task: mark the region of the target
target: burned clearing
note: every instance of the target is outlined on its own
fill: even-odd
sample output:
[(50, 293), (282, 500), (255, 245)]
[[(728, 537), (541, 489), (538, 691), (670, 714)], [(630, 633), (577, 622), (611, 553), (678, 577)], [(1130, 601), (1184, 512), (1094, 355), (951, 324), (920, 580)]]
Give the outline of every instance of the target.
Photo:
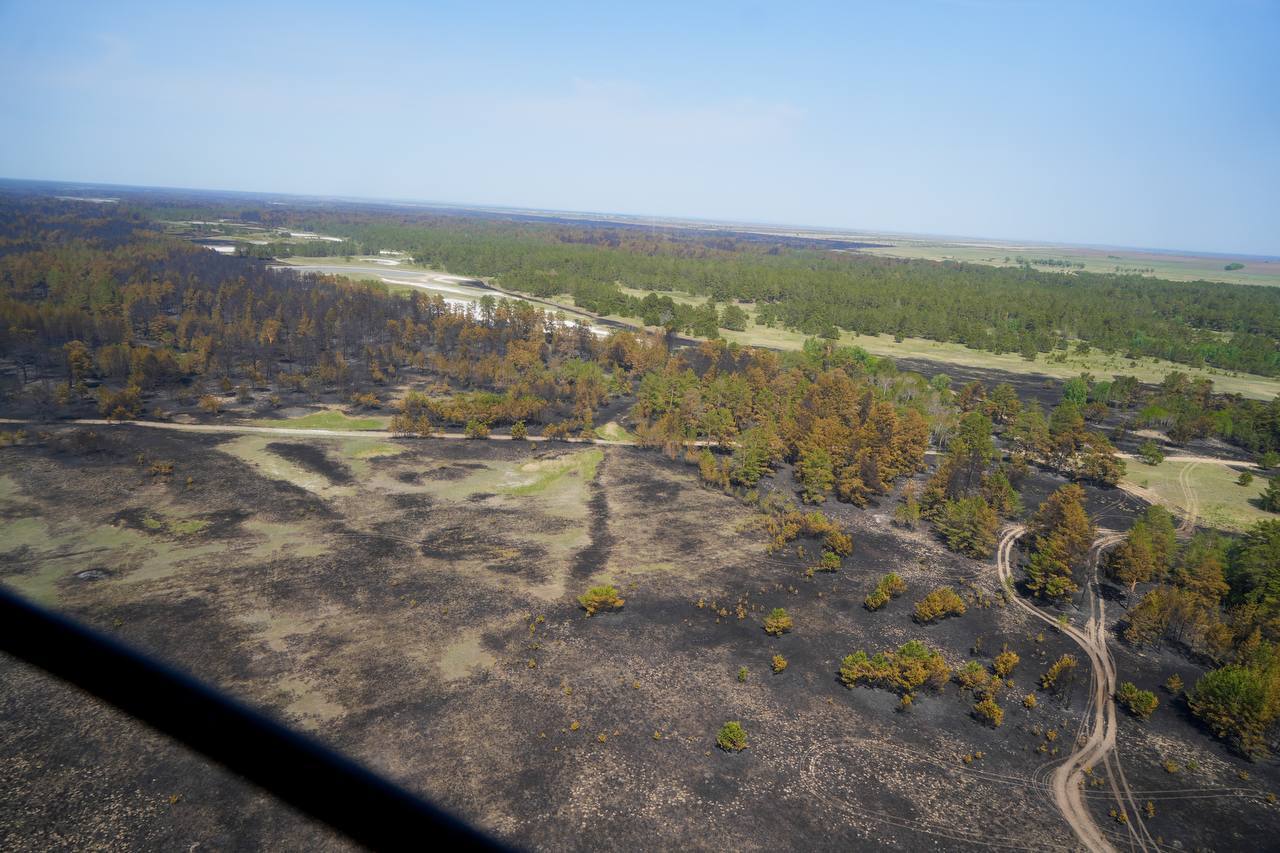
[[(695, 469), (648, 450), (588, 445), (204, 435), (123, 427), (0, 450), (0, 537), (4, 583), (176, 664), (348, 753), (508, 841), (534, 848), (651, 847), (778, 849), (801, 839), (820, 849), (1008, 846), (1067, 850), (1075, 845), (1048, 792), (1048, 777), (1081, 730), (1090, 677), (1085, 665), (1051, 691), (1040, 689), (1040, 676), (1060, 655), (1079, 652), (1069, 638), (1007, 605), (993, 565), (948, 553), (928, 532), (898, 529), (887, 521), (891, 498), (863, 510), (827, 503), (855, 541), (842, 569), (806, 576), (804, 560), (768, 552), (756, 509), (698, 483)], [(207, 844), (322, 849), (345, 844), (212, 766), (41, 674), (6, 661), (0, 733), (8, 796), (0, 807), (0, 847), (30, 849)], [(1160, 690), (1161, 707), (1149, 722), (1120, 719), (1119, 753), (1130, 788), (1157, 810), (1145, 826), (1166, 843), (1240, 850), (1268, 847), (1280, 821), (1266, 794), (1280, 788), (1275, 762), (1246, 763), (1199, 729), (1181, 701)], [(1021, 661), (995, 691), (1005, 717), (997, 729), (975, 719), (973, 695), (955, 685), (920, 691), (906, 712), (893, 691), (840, 683), (841, 660), (852, 653), (894, 650), (913, 639), (938, 650), (952, 670), (1013, 650)], [(1152, 690), (1175, 671), (1190, 685), (1203, 670), (1171, 652), (1135, 652), (1112, 639), (1120, 677)], [(913, 603), (942, 585), (956, 589), (968, 606), (964, 615), (922, 625), (913, 619)], [(1128, 838), (1106, 786), (1085, 792), (1095, 819), (1118, 847)], [(626, 606), (587, 617), (576, 597), (601, 583), (616, 586)], [(1090, 494), (1090, 505), (1115, 517), (1100, 524), (1122, 530), (1135, 508), (1112, 490)], [(887, 572), (897, 572), (908, 590), (872, 613), (862, 601)], [(728, 720), (741, 721), (749, 747), (733, 754), (716, 747), (716, 732)], [(770, 637), (762, 620), (780, 606), (795, 620), (792, 630)], [(1058, 484), (1038, 473), (1027, 482), (1028, 503)]]

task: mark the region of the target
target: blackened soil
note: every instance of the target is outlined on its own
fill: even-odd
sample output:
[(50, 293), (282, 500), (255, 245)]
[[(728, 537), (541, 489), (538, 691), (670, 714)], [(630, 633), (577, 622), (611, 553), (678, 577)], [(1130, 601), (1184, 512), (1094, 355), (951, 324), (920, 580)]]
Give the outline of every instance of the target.
[(274, 442), (267, 445), (267, 449), (277, 454), (307, 470), (322, 475), (333, 484), (344, 484), (354, 482), (351, 470), (348, 466), (329, 457), (321, 447), (310, 444)]
[[(1049, 693), (1039, 689), (1039, 675), (1074, 643), (1003, 600), (992, 563), (948, 554), (927, 529), (907, 532), (890, 524), (894, 495), (865, 510), (828, 501), (821, 509), (851, 530), (855, 550), (837, 572), (805, 576), (822, 542), (802, 539), (807, 555), (767, 551), (755, 512), (737, 499), (698, 485), (695, 468), (648, 451), (612, 447), (587, 488), (521, 497), (467, 493), (466, 473), (523, 464), (535, 450), (514, 442), (413, 442), (328, 499), (270, 478), (200, 436), (113, 429), (110, 449), (0, 448), (0, 467), (19, 489), (0, 501), (2, 523), (38, 518), (88, 526), (110, 544), (120, 537), (111, 519), (198, 517), (214, 522), (194, 537), (145, 537), (140, 554), (103, 550), (91, 536), (80, 562), (41, 564), (42, 543), (26, 546), (27, 569), (0, 564), (5, 582), (45, 589), (57, 608), (166, 660), (317, 737), (511, 843), (535, 849), (828, 850), (1061, 849), (1071, 838), (1043, 783), (1079, 729), (1089, 690), (1087, 669)], [(340, 841), (249, 788), (93, 701), (11, 661), (0, 661), (0, 849), (335, 849)], [(1148, 828), (1169, 849), (1270, 850), (1280, 815), (1263, 797), (1280, 786), (1276, 761), (1244, 762), (1191, 722), (1180, 700), (1161, 691), (1161, 706), (1149, 723), (1121, 720), (1120, 755), (1129, 785), (1157, 806)], [(906, 713), (890, 690), (844, 687), (837, 676), (844, 655), (894, 649), (915, 638), (937, 648), (954, 668), (1013, 649), (1022, 661), (997, 696), (1006, 718), (995, 730), (973, 718), (974, 698), (954, 685), (919, 693)], [(1154, 690), (1174, 671), (1192, 685), (1205, 668), (1170, 649), (1132, 649), (1112, 642), (1120, 678)], [(955, 588), (969, 605), (965, 615), (926, 626), (913, 620), (914, 601), (943, 584)], [(587, 586), (607, 581), (627, 600), (621, 611), (586, 617), (575, 599)], [(1121, 530), (1133, 509), (1110, 490), (1089, 491), (1090, 508), (1106, 526)], [(862, 606), (868, 591), (889, 570), (903, 577), (909, 590), (875, 613)], [(746, 727), (751, 748), (733, 755), (715, 748), (714, 733), (729, 719)], [(1023, 487), (1028, 512), (1061, 481), (1034, 470)], [(796, 625), (780, 638), (764, 634), (762, 620), (774, 606), (786, 608)], [(1117, 847), (1128, 846), (1103, 797), (1088, 798)], [(176, 461), (172, 478), (152, 478), (138, 455)], [(343, 467), (341, 442), (315, 440), (325, 464)], [(406, 475), (443, 469), (465, 472), (448, 482)], [(1123, 615), (1124, 600), (1113, 592), (1106, 598), (1109, 623)], [(795, 494), (786, 469), (763, 488)], [(41, 588), (35, 578), (51, 567), (66, 575)], [(75, 574), (104, 567), (112, 571), (91, 581)], [(771, 670), (775, 653), (788, 660), (782, 673)]]

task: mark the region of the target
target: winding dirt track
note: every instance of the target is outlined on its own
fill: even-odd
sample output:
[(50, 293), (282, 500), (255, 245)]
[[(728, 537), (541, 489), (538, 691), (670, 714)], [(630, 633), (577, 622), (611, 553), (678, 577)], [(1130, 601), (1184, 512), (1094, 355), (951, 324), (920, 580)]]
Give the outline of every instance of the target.
[(1178, 481), (1184, 495), (1184, 504), (1185, 510), (1183, 519), (1178, 529), (1180, 535), (1189, 537), (1194, 534), (1199, 510), (1198, 494), (1190, 482), (1190, 474), (1197, 465), (1201, 464), (1201, 460), (1193, 458), (1179, 472)]
[[(1086, 771), (1103, 766), (1119, 813), (1127, 815), (1126, 825), (1131, 848), (1139, 850), (1157, 849), (1155, 841), (1145, 827), (1138, 804), (1126, 779), (1116, 751), (1117, 716), (1113, 697), (1117, 684), (1114, 661), (1107, 645), (1105, 603), (1096, 591), (1097, 567), (1103, 552), (1122, 540), (1122, 534), (1102, 532), (1094, 542), (1089, 555), (1090, 578), (1084, 593), (1088, 603), (1088, 619), (1082, 628), (1059, 624), (1056, 620), (1016, 594), (1011, 595), (1013, 602), (1035, 618), (1054, 626), (1072, 639), (1089, 658), (1091, 669), (1090, 693), (1079, 737), (1072, 752), (1052, 771), (1050, 790), (1055, 803), (1084, 847), (1094, 853), (1105, 853), (1116, 850), (1094, 820), (1085, 803)], [(1026, 527), (1013, 525), (1002, 533), (997, 552), (997, 571), (1002, 585), (1013, 592), (1012, 551)]]

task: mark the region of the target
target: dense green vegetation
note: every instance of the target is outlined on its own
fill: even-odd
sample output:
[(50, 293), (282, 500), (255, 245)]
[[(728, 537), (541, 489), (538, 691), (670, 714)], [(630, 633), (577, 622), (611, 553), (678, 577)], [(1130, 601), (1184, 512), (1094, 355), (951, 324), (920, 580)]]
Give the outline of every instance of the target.
[[(579, 306), (595, 312), (643, 318), (646, 323), (713, 334), (718, 321), (714, 306), (687, 306), (659, 296), (635, 298), (621, 288), (694, 293), (723, 304), (737, 300), (758, 303), (760, 321), (819, 335), (838, 328), (865, 334), (886, 333), (955, 342), (994, 352), (1046, 353), (1076, 338), (1107, 351), (1280, 376), (1280, 291), (1207, 282), (1168, 282), (1137, 275), (1044, 271), (1030, 264), (1001, 268), (972, 264), (870, 257), (828, 246), (734, 234), (663, 231), (613, 224), (549, 222), (426, 213), (294, 210), (281, 207), (259, 211), (258, 221), (345, 237), (366, 254), (386, 249), (409, 252), (419, 263), (468, 275), (495, 277), (503, 287), (537, 295), (570, 294)], [(201, 208), (200, 218), (241, 215), (244, 211)], [(179, 211), (158, 206), (156, 215), (174, 219)], [(742, 322), (735, 313), (725, 325)]]
[(1214, 534), (1200, 534), (1179, 546), (1169, 513), (1154, 506), (1135, 522), (1127, 537), (1113, 552), (1107, 565), (1112, 576), (1133, 589), (1140, 583), (1154, 583), (1129, 611), (1123, 637), (1138, 647), (1166, 641), (1220, 664), (1196, 685), (1188, 697), (1190, 708), (1220, 735), (1251, 756), (1265, 753), (1267, 728), (1280, 716), (1280, 585), (1280, 521), (1259, 521), (1242, 539), (1226, 539)]
[(1111, 382), (1090, 382), (1089, 397), (1092, 404), (1107, 406), (1131, 406), (1138, 409), (1132, 424), (1139, 428), (1155, 428), (1164, 431), (1173, 442), (1182, 443), (1196, 438), (1218, 437), (1256, 453), (1263, 454), (1280, 450), (1280, 397), (1267, 402), (1230, 395), (1214, 394), (1211, 384), (1204, 380), (1193, 380), (1180, 372), (1173, 372), (1156, 388), (1147, 390), (1130, 377), (1117, 377)]

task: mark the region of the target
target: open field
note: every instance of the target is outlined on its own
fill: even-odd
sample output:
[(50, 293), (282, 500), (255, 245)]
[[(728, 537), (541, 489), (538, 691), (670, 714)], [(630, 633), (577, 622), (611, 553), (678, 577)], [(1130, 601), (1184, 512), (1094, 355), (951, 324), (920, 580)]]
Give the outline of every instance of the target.
[[(1000, 241), (979, 241), (861, 235), (858, 239), (893, 244), (883, 248), (858, 249), (862, 253), (904, 258), (915, 258), (939, 261), (950, 260), (999, 266), (1018, 266), (1018, 259), (1064, 261), (1073, 264), (1083, 264), (1084, 271), (1103, 273), (1138, 271), (1148, 277), (1179, 281), (1205, 280), (1236, 284), (1271, 286), (1280, 286), (1280, 258), (1235, 257), (1186, 253), (1144, 251), (1140, 249), (1082, 247), (1057, 245), (1008, 243)], [(1243, 268), (1236, 270), (1224, 269), (1232, 261), (1244, 264)], [(1038, 269), (1060, 269), (1056, 266), (1036, 265)]]
[(377, 416), (361, 417), (353, 417), (336, 410), (328, 410), (291, 418), (253, 420), (254, 424), (259, 426), (333, 430), (387, 430), (390, 418)]
[[(1058, 694), (1035, 690), (1039, 673), (1073, 643), (1003, 602), (994, 564), (951, 555), (927, 534), (888, 526), (889, 499), (864, 511), (829, 502), (824, 508), (852, 531), (856, 549), (840, 571), (807, 578), (800, 558), (766, 553), (754, 509), (698, 484), (691, 468), (634, 448), (463, 441), (388, 442), (385, 438), (204, 434), (122, 426), (85, 439), (0, 448), (0, 581), (168, 659), (342, 749), (509, 841), (537, 849), (656, 846), (774, 850), (806, 837), (815, 849), (1070, 848), (1046, 783), (1049, 768), (1064, 757), (1089, 700), (1087, 671)], [(0, 803), (0, 845), (7, 849), (216, 845), (333, 849), (341, 843), (181, 750), (24, 667), (3, 661), (0, 736), (11, 796)], [(1261, 849), (1280, 827), (1280, 814), (1262, 798), (1280, 785), (1275, 763), (1248, 766), (1198, 731), (1180, 705), (1164, 702), (1151, 722), (1119, 719), (1120, 754), (1129, 783), (1160, 809), (1147, 828), (1183, 848)], [(897, 646), (916, 637), (936, 646), (954, 668), (973, 658), (984, 664), (1006, 643), (1023, 661), (998, 696), (1007, 713), (1002, 727), (993, 730), (970, 717), (971, 697), (952, 686), (920, 694), (907, 714), (888, 690), (846, 689), (835, 677), (842, 655)], [(1115, 649), (1120, 676), (1151, 688), (1176, 669), (1192, 684), (1199, 670), (1169, 653), (1136, 655)], [(912, 601), (944, 582), (955, 586), (970, 604), (966, 615), (926, 627), (911, 620)], [(622, 611), (586, 618), (574, 598), (589, 586), (608, 581), (627, 599)], [(1121, 492), (1090, 490), (1099, 524), (1122, 529), (1136, 508)], [(877, 578), (891, 569), (907, 580), (908, 593), (873, 614), (860, 605)], [(741, 720), (751, 747), (735, 755), (714, 748), (714, 733), (725, 720)], [(1106, 816), (1110, 798), (1089, 791), (1084, 800), (1107, 838), (1122, 845), (1128, 832)], [(761, 617), (778, 605), (795, 615), (795, 630), (773, 639), (761, 630)], [(1031, 507), (1060, 480), (1034, 473), (1023, 491)], [(1174, 777), (1159, 766), (1167, 757), (1198, 768)], [(148, 472), (158, 459), (176, 462), (171, 477)], [(775, 652), (790, 662), (780, 675), (769, 670)], [(795, 488), (786, 469), (771, 488)], [(1020, 697), (1036, 692), (1041, 702), (1027, 711)]]
[[(1174, 458), (1152, 466), (1135, 459), (1128, 460), (1127, 472), (1120, 486), (1151, 502), (1164, 505), (1180, 516), (1195, 515), (1198, 525), (1229, 531), (1242, 532), (1256, 522), (1277, 517), (1259, 508), (1256, 501), (1265, 489), (1267, 481), (1254, 466), (1237, 463), (1202, 461), (1186, 461)], [(1249, 486), (1241, 486), (1236, 481), (1241, 472), (1248, 470), (1255, 475)]]

